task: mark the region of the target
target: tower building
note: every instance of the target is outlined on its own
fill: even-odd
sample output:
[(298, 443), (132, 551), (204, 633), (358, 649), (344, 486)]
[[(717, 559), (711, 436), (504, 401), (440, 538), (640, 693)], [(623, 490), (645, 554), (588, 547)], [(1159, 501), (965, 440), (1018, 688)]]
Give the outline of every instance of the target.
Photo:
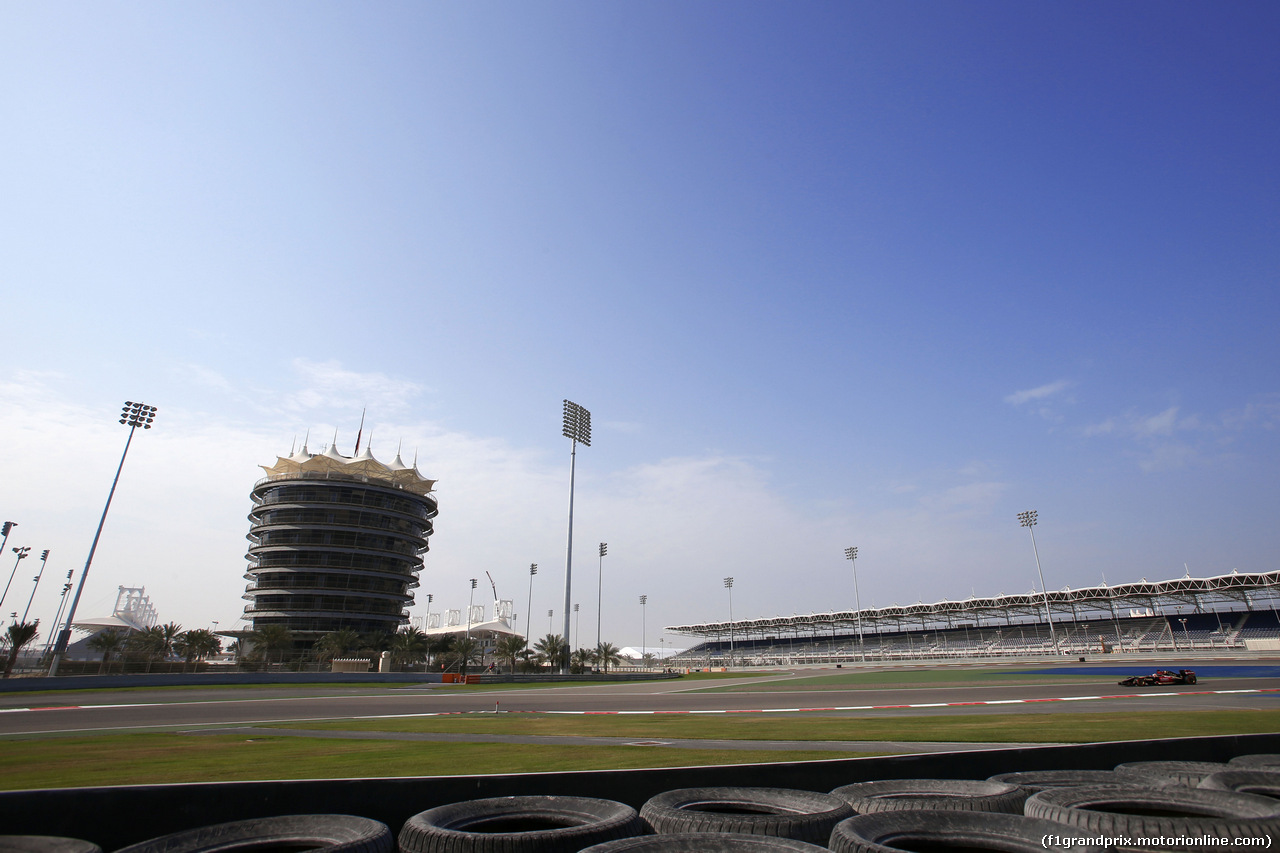
[(333, 630), (350, 629), (361, 633), (392, 632), (406, 622), (438, 508), (432, 492), (435, 483), (401, 461), (399, 455), (387, 466), (374, 458), (368, 448), (354, 457), (344, 457), (332, 446), (322, 453), (312, 454), (304, 449), (263, 468), (267, 475), (252, 488), (249, 539), (245, 617), (256, 631), (271, 624), (287, 627), (302, 646)]

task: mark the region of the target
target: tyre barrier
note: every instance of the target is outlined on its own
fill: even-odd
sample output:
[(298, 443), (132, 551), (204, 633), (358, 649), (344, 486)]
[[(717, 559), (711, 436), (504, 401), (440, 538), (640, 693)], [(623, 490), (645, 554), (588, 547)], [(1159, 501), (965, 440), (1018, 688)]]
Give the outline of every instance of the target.
[(607, 842), (584, 849), (581, 853), (825, 853), (826, 847), (782, 837), (733, 833), (685, 833), (681, 834), (652, 835)]
[(1280, 767), (1280, 754), (1269, 753), (1249, 754), (1236, 756), (1230, 759), (1227, 763), (1233, 767), (1249, 768)]
[(398, 835), (400, 853), (577, 853), (585, 848), (608, 841), (645, 834), (646, 828), (636, 810), (620, 802), (582, 797), (529, 795), (471, 800), (436, 807), (409, 817)]
[(828, 846), (837, 853), (896, 853), (929, 850), (999, 851), (1003, 853), (1065, 853), (1069, 850), (1078, 853), (1102, 853), (1103, 847), (1086, 845), (1063, 846), (1059, 838), (1067, 833), (1063, 825), (1048, 820), (1006, 813), (920, 810), (857, 815), (838, 824), (833, 831)]
[(1252, 769), (1230, 770), (1212, 774), (1199, 782), (1199, 789), (1221, 790), (1258, 795), (1280, 800), (1280, 766), (1272, 770), (1256, 770)]
[(383, 823), (366, 818), (349, 815), (317, 814), (269, 817), (217, 824), (158, 837), (120, 849), (114, 853), (232, 853), (239, 851), (288, 850), (312, 853), (394, 853), (395, 842), (390, 829)]
[(0, 853), (103, 853), (100, 845), (80, 839), (57, 836), (19, 835), (0, 835)]
[(1132, 839), (1126, 846), (1158, 849), (1163, 845), (1139, 844), (1136, 839), (1191, 837), (1253, 838), (1280, 834), (1280, 802), (1261, 796), (1223, 791), (1177, 787), (1149, 788), (1114, 786), (1086, 786), (1039, 791), (1026, 800), (1025, 811), (1027, 816), (1047, 819), (1080, 830), (1082, 835)]
[(831, 793), (849, 803), (857, 815), (894, 811), (929, 810), (992, 812), (1014, 814), (1023, 814), (1023, 804), (1031, 792), (1016, 785), (1000, 782), (948, 779), (900, 779), (894, 780), (854, 783), (834, 789)]
[(1024, 771), (998, 774), (988, 777), (988, 781), (999, 782), (1017, 785), (1033, 792), (1052, 788), (1088, 785), (1123, 784), (1132, 784), (1132, 781), (1121, 776), (1113, 770), (1066, 770)]
[(678, 789), (660, 794), (647, 801), (639, 812), (643, 820), (656, 834), (729, 833), (780, 837), (822, 845), (826, 844), (835, 825), (854, 813), (847, 801), (833, 795), (792, 789), (749, 787), (705, 787)]
[(1229, 765), (1219, 762), (1185, 761), (1168, 760), (1170, 761), (1147, 761), (1123, 763), (1115, 767), (1115, 772), (1126, 781), (1152, 785), (1179, 785), (1194, 788), (1204, 777), (1229, 769)]

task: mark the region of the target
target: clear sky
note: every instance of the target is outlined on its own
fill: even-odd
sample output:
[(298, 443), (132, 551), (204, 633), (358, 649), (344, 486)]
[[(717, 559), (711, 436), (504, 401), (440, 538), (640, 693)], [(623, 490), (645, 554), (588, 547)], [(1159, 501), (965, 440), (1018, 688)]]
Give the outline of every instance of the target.
[[(403, 454), (437, 483), (441, 510), (414, 612), (466, 605), (470, 578), (490, 573), (524, 620), (530, 563), (539, 563), (532, 611), (562, 621), (569, 444), (559, 433), (563, 397), (592, 410), (594, 445), (578, 452), (574, 600), (582, 603), (580, 646), (594, 643), (597, 543), (605, 540), (603, 633), (617, 645), (656, 645), (660, 626), (728, 617), (723, 576), (734, 575), (734, 616), (759, 617), (849, 608), (855, 595), (844, 547), (858, 545), (861, 600), (868, 606), (1025, 591), (1038, 584), (1030, 541), (1015, 513), (1038, 509), (1037, 540), (1048, 586), (1277, 569), (1280, 397), (1280, 6), (1272, 2), (1195, 3), (749, 2), (3, 3), (0, 8), (0, 432), (6, 448), (0, 515), (19, 524), (8, 544), (53, 551), (32, 611), (47, 629), (66, 570), (82, 566), (127, 433), (115, 420), (126, 398), (159, 406), (156, 428), (134, 441), (79, 612), (105, 615), (120, 585), (145, 585), (164, 621), (233, 628), (242, 610), (249, 492), (261, 469), (302, 439), (351, 454), (362, 408), (377, 458)], [(29, 597), (35, 560), (25, 561), (3, 606), (5, 618)], [(639, 595), (649, 595), (643, 638)]]

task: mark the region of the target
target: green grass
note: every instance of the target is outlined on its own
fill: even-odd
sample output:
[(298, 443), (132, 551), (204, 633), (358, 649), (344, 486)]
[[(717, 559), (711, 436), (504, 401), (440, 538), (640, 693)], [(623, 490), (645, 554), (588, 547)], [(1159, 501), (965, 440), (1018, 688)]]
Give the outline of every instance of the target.
[(488, 715), (471, 714), (428, 717), (273, 724), (278, 728), (303, 728), (311, 730), (460, 733), (472, 734), (750, 740), (949, 742), (996, 743), (1083, 743), (1099, 741), (1274, 732), (1280, 730), (1280, 710), (1216, 710), (1187, 712), (970, 714), (941, 716), (827, 716), (811, 714), (669, 715), (600, 715), (572, 716), (532, 713)]
[(865, 754), (798, 751), (688, 750), (633, 746), (549, 746), (514, 744), (464, 744), (392, 741), (352, 741), (290, 737), (194, 736), (171, 733), (148, 733), (46, 740), (5, 741), (0, 757), (0, 790), (16, 790), (38, 788), (254, 780), (517, 773), (601, 769), (624, 769), (827, 759)]

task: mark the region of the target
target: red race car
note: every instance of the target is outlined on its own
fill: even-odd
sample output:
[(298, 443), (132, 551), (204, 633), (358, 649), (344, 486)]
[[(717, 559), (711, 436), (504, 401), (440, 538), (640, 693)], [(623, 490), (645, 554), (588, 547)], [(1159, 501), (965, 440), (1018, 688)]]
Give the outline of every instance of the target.
[(1181, 669), (1177, 671), (1157, 670), (1151, 675), (1139, 675), (1129, 677), (1117, 683), (1122, 686), (1150, 686), (1196, 684), (1198, 679), (1194, 670)]

